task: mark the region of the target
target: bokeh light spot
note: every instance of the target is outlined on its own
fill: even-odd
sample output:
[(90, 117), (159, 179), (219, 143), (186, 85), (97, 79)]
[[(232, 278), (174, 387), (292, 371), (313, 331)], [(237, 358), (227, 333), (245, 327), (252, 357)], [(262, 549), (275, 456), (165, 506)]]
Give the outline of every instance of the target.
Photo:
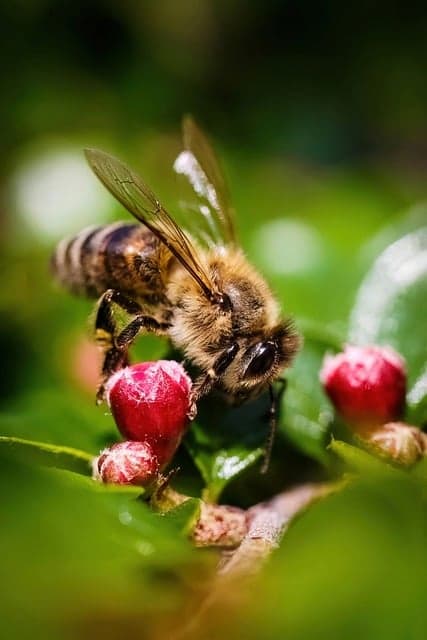
[(109, 195), (92, 174), (84, 159), (83, 152), (75, 149), (52, 149), (31, 158), (18, 169), (12, 180), (12, 203), (17, 212), (25, 221), (32, 231), (42, 239), (58, 239), (66, 234), (78, 231), (85, 225), (106, 221), (113, 202)]
[(314, 228), (305, 223), (291, 219), (281, 219), (270, 221), (259, 228), (254, 235), (252, 244), (254, 252), (257, 256), (260, 264), (266, 271), (275, 274), (296, 274), (306, 272), (315, 268), (322, 262), (324, 255), (321, 237)]

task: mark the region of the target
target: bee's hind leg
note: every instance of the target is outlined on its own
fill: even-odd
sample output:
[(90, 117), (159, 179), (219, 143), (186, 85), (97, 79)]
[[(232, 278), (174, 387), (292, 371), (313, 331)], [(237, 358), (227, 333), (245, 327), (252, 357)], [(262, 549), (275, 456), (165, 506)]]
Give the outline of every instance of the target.
[[(99, 405), (105, 398), (105, 385), (110, 376), (115, 372), (128, 365), (128, 348), (142, 329), (161, 334), (167, 331), (169, 324), (158, 322), (155, 318), (145, 315), (140, 305), (129, 297), (117, 290), (109, 289), (102, 296), (99, 302), (95, 323), (95, 339), (97, 343), (105, 348), (105, 353), (101, 376), (101, 382), (97, 390), (96, 399)], [(130, 315), (136, 316), (125, 328), (119, 331), (113, 315), (113, 307), (114, 303)]]

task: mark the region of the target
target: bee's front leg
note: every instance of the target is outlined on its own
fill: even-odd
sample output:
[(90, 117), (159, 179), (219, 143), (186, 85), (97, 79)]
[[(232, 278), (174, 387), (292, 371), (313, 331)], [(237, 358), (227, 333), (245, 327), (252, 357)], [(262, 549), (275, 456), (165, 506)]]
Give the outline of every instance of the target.
[(224, 350), (214, 362), (213, 366), (205, 373), (201, 374), (196, 380), (193, 385), (191, 396), (191, 402), (188, 414), (189, 419), (192, 420), (197, 416), (197, 403), (202, 397), (210, 392), (219, 378), (225, 371), (235, 358), (239, 349), (239, 345), (234, 342), (231, 346)]
[(265, 474), (269, 467), (271, 456), (277, 428), (277, 420), (278, 406), (279, 406), (287, 385), (287, 380), (284, 378), (280, 378), (276, 381), (280, 386), (275, 395), (272, 383), (269, 386), (270, 404), (268, 414), (269, 426), (269, 430), (264, 449), (264, 460), (261, 469), (261, 473)]
[[(145, 314), (139, 304), (126, 296), (119, 291), (110, 289), (104, 293), (99, 302), (95, 325), (95, 340), (105, 348), (105, 353), (101, 376), (101, 382), (97, 391), (96, 398), (98, 405), (105, 399), (105, 385), (110, 376), (115, 372), (128, 365), (128, 349), (142, 328), (153, 333), (165, 334), (170, 324), (159, 322), (154, 318)], [(129, 314), (137, 316), (123, 329), (119, 332), (113, 316), (113, 307), (114, 303)]]

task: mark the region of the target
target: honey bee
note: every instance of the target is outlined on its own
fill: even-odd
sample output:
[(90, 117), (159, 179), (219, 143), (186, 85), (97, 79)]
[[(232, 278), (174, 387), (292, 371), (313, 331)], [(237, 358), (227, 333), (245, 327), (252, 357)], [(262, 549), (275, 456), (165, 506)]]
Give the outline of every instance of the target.
[[(198, 400), (214, 388), (221, 390), (234, 402), (244, 401), (270, 387), (272, 426), (266, 455), (268, 459), (273, 440), (275, 403), (272, 384), (292, 361), (299, 347), (300, 339), (291, 321), (281, 317), (278, 303), (263, 278), (247, 260), (238, 244), (226, 183), (213, 150), (200, 128), (188, 116), (183, 123), (184, 148), (174, 163), (175, 172), (186, 177), (198, 204), (187, 216), (185, 228), (177, 223), (142, 179), (119, 160), (99, 150), (87, 149), (85, 153), (91, 169), (108, 190), (141, 224), (118, 223), (86, 228), (72, 238), (62, 240), (57, 247), (52, 260), (53, 271), (60, 283), (76, 294), (99, 298), (95, 322), (95, 339), (105, 350), (101, 381), (97, 394), (98, 403), (104, 399), (106, 381), (114, 371), (128, 364), (128, 349), (139, 333), (148, 332), (168, 336), (171, 342), (198, 371), (193, 387), (190, 417), (194, 417)], [(119, 327), (114, 311), (117, 307), (126, 313), (127, 323)]]

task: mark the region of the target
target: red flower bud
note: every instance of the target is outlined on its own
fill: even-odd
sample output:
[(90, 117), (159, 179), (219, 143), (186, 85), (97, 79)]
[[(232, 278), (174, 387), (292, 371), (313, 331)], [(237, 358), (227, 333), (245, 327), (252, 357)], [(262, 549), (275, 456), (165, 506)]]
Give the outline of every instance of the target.
[(161, 468), (170, 461), (179, 444), (188, 420), (187, 415), (190, 405), (191, 380), (181, 365), (174, 361), (161, 360), (154, 362), (144, 362), (123, 369), (114, 374), (107, 383), (107, 400), (119, 430), (126, 439), (150, 443)]
[(405, 401), (406, 381), (405, 363), (401, 357), (389, 347), (368, 346), (362, 347), (347, 345), (343, 353), (332, 356), (326, 356), (320, 374), (320, 379), (335, 408), (348, 423), (359, 431), (365, 429), (370, 429), (387, 422), (392, 422), (399, 418), (403, 410)]
[(159, 464), (157, 458), (153, 453), (151, 446), (147, 443), (127, 441), (118, 443), (107, 449), (103, 450), (95, 461), (93, 466), (94, 470), (94, 477), (106, 483), (130, 484), (139, 485), (146, 485), (156, 478), (159, 470)]

